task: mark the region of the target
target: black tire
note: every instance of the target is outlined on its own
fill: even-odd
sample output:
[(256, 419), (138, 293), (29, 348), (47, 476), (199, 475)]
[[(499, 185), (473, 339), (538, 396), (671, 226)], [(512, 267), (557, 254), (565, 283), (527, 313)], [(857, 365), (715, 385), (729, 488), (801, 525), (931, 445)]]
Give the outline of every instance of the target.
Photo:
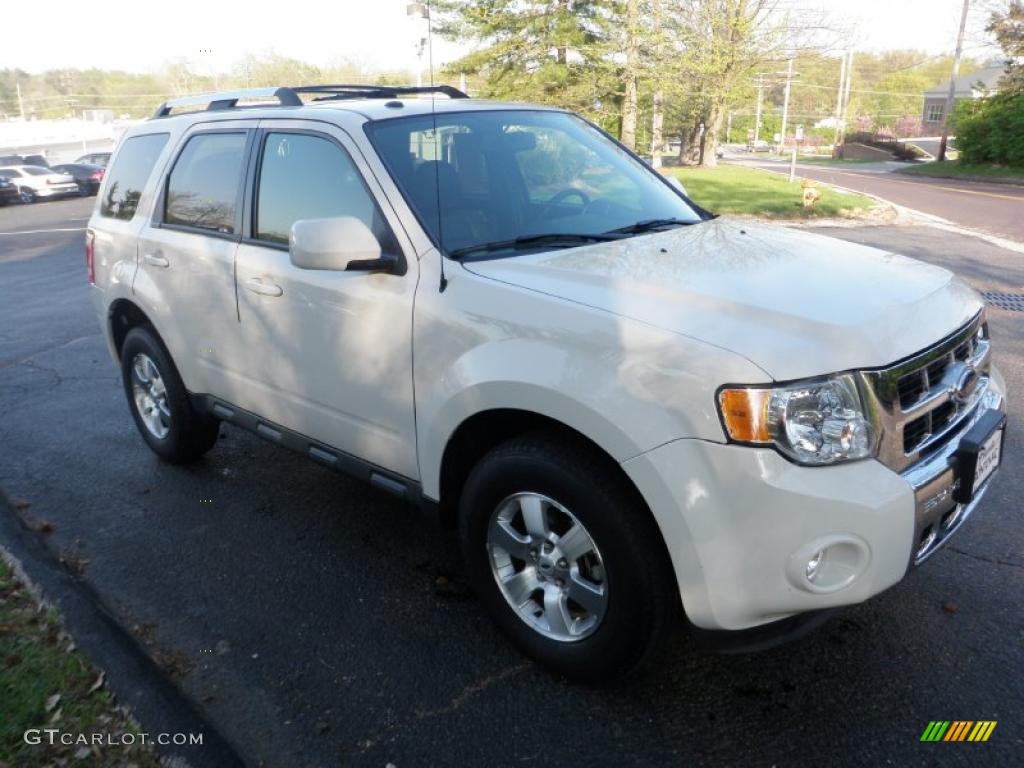
[(25, 187), (19, 188), (19, 196), (22, 203), (27, 204), (35, 203), (38, 199), (35, 193), (32, 189)]
[[(538, 433), (516, 438), (498, 446), (480, 460), (468, 477), (459, 504), (459, 533), (470, 584), (492, 617), (523, 653), (555, 672), (581, 682), (606, 682), (631, 672), (659, 653), (676, 628), (681, 606), (668, 554), (652, 516), (637, 493), (610, 459), (584, 443), (555, 434)], [(498, 586), (488, 545), (488, 528), (500, 504), (521, 493), (542, 494), (568, 510), (585, 529), (600, 553), (607, 597), (603, 617), (589, 635), (572, 641), (553, 640), (522, 619)], [(524, 570), (532, 564), (522, 560)], [(540, 562), (533, 571), (540, 575)]]
[[(209, 416), (199, 413), (192, 407), (183, 383), (170, 355), (154, 331), (149, 326), (138, 326), (128, 332), (122, 348), (122, 379), (132, 415), (143, 439), (160, 458), (170, 463), (181, 464), (197, 460), (216, 444), (219, 431), (219, 421)], [(147, 424), (135, 397), (136, 374), (133, 369), (137, 361), (145, 363), (139, 356), (147, 357), (156, 367), (164, 396), (163, 400), (168, 412), (159, 428), (166, 428), (166, 434), (158, 436)]]

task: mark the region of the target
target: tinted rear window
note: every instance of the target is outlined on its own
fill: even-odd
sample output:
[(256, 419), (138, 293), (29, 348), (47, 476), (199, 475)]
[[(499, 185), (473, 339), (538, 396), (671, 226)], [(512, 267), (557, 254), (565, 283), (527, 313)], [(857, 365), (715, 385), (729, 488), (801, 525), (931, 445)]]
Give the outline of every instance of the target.
[(168, 180), (165, 223), (199, 228), (228, 234), (235, 233), (236, 216), (244, 154), (247, 137), (245, 133), (209, 133), (192, 136), (179, 156)]
[(135, 215), (142, 192), (151, 174), (156, 161), (168, 140), (169, 134), (161, 133), (137, 136), (127, 139), (121, 148), (116, 161), (108, 175), (100, 211), (103, 216), (129, 221)]

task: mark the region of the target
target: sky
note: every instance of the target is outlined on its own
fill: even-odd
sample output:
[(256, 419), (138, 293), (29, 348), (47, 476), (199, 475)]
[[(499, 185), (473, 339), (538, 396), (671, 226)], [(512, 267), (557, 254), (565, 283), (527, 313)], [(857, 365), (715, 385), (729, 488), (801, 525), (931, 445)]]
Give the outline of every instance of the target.
[[(407, 0), (275, 0), (174, 0), (170, 3), (126, 3), (122, 0), (47, 0), (43, 19), (39, 4), (28, 0), (5, 0), (4, 28), (23, 30), (23, 34), (5, 35), (0, 51), (0, 68), (18, 67), (33, 73), (56, 68), (102, 68), (156, 73), (170, 60), (185, 59), (200, 73), (228, 71), (245, 52), (271, 51), (322, 66), (344, 59), (375, 69), (416, 69), (414, 46), (418, 26), (406, 16)], [(861, 50), (916, 48), (935, 54), (952, 53), (963, 0), (798, 0), (801, 6), (816, 6), (856, 27), (852, 38)], [(463, 49), (458, 45), (434, 39), (435, 66), (458, 56)], [(973, 0), (976, 8), (971, 24), (976, 30), (987, 15), (983, 6), (1000, 0)], [(990, 55), (976, 48), (967, 55)]]

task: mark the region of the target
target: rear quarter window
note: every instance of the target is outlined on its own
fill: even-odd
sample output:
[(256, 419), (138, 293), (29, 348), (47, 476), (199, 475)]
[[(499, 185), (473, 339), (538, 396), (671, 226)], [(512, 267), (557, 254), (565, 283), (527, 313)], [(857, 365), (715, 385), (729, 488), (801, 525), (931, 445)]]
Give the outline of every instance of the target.
[(115, 163), (108, 173), (100, 210), (100, 214), (105, 217), (126, 220), (132, 219), (136, 213), (141, 195), (157, 161), (169, 138), (167, 133), (138, 135), (126, 139), (117, 156)]

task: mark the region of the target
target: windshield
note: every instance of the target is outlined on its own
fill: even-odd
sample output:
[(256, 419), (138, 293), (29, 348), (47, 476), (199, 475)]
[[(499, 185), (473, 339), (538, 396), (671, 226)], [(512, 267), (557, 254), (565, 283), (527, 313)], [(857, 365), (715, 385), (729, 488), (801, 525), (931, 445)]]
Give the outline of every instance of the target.
[(46, 168), (31, 166), (27, 166), (22, 169), (25, 174), (39, 176), (43, 175), (50, 175), (54, 172), (50, 168)]
[[(431, 238), (448, 254), (544, 235), (597, 236), (653, 220), (666, 220), (674, 224), (697, 223), (703, 218), (653, 172), (583, 120), (565, 112), (504, 110), (438, 114), (426, 115), (368, 123), (367, 134)], [(562, 246), (587, 242), (584, 237), (574, 244), (569, 238), (559, 241)], [(538, 240), (536, 247), (543, 247), (551, 241)]]

